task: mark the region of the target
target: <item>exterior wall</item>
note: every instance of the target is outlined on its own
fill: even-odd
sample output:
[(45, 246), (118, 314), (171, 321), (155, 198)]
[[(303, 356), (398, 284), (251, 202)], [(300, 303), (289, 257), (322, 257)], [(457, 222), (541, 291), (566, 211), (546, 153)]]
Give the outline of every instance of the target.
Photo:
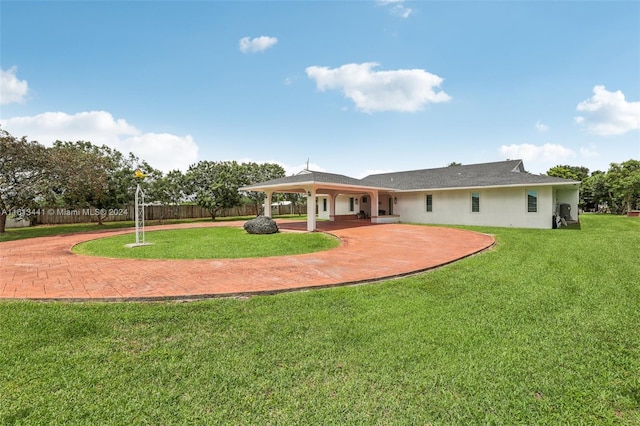
[[(341, 194), (336, 197), (336, 206), (335, 215), (342, 215), (355, 214), (359, 213), (362, 208), (360, 206), (360, 202), (361, 196), (352, 194)], [(354, 203), (353, 210), (350, 210), (350, 203), (349, 199), (353, 197), (354, 199)]]
[[(395, 206), (395, 213), (400, 215), (401, 222), (487, 226), (532, 228), (548, 229), (552, 227), (552, 219), (555, 209), (554, 199), (551, 187), (537, 187), (527, 188), (519, 187), (513, 188), (462, 190), (407, 193), (397, 193), (398, 202)], [(527, 212), (527, 192), (529, 190), (536, 190), (538, 195), (537, 212), (533, 213)], [(471, 199), (472, 192), (480, 193), (480, 212), (472, 212)], [(431, 194), (433, 202), (433, 212), (426, 212), (426, 194)]]
[[(480, 189), (424, 191), (412, 193), (396, 193), (392, 194), (380, 193), (379, 198), (379, 208), (389, 214), (389, 200), (397, 197), (397, 203), (392, 203), (392, 214), (399, 216), (399, 222), (453, 225), (466, 225), (551, 229), (553, 216), (559, 203), (570, 203), (572, 220), (577, 220), (578, 204), (578, 191), (574, 189), (565, 189), (535, 186), (537, 187), (493, 188)], [(357, 214), (361, 209), (370, 214), (370, 195), (343, 194), (336, 198), (336, 215)], [(537, 191), (537, 212), (527, 212), (527, 194), (529, 190)], [(474, 191), (480, 194), (480, 212), (472, 212), (471, 195)], [(433, 212), (426, 212), (426, 194), (432, 194)], [(328, 218), (328, 212), (323, 216), (321, 196), (318, 198), (319, 218)], [(349, 197), (357, 198), (358, 203), (354, 205), (354, 211), (349, 211)], [(367, 203), (363, 203), (362, 197), (367, 197)]]
[[(329, 220), (330, 216), (330, 197), (325, 195), (317, 195), (317, 218), (322, 219)], [(326, 202), (326, 211), (324, 208)]]

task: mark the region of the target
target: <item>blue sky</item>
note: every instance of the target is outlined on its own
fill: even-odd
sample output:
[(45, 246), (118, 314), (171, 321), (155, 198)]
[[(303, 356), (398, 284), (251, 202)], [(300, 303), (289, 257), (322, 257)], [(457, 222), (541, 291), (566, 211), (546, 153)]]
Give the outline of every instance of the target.
[(539, 174), (558, 164), (585, 166), (592, 170), (607, 170), (610, 163), (640, 158), (640, 1), (455, 1), (443, 2), (421, 1), (120, 1), (0, 1), (1, 126), (10, 133), (49, 145), (55, 140), (86, 140), (134, 153), (160, 169), (185, 168), (200, 160), (278, 162), (290, 173), (301, 170), (309, 158), (310, 168), (359, 177), (375, 172), (441, 167), (455, 161), (466, 164), (522, 158), (528, 170)]

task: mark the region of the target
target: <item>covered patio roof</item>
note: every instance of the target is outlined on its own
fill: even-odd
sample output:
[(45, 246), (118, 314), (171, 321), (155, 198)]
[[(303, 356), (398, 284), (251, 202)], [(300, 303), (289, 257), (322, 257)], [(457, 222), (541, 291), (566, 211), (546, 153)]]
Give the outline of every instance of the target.
[(367, 185), (360, 180), (343, 175), (309, 170), (305, 170), (295, 175), (284, 177), (250, 185), (240, 188), (241, 191), (274, 192), (287, 192), (302, 193), (307, 192), (307, 188), (312, 186), (316, 188), (317, 193), (324, 193), (319, 191), (320, 189), (335, 190), (347, 190), (350, 192), (369, 192), (372, 190), (381, 190), (392, 191), (392, 188)]
[[(396, 190), (390, 188), (366, 185), (361, 180), (342, 175), (308, 170), (304, 170), (298, 174), (242, 187), (239, 190), (248, 191), (265, 192), (267, 197), (266, 205), (270, 205), (272, 194), (277, 192), (282, 193), (299, 193), (307, 195), (307, 230), (312, 231), (316, 230), (315, 204), (317, 195), (328, 195), (330, 200), (330, 209), (332, 217), (335, 212), (335, 199), (338, 194), (350, 194), (365, 193), (370, 195), (373, 201), (372, 205), (377, 207), (379, 191), (392, 192)], [(372, 218), (379, 216), (377, 210), (371, 212)], [(265, 215), (270, 217), (270, 209), (265, 209)]]

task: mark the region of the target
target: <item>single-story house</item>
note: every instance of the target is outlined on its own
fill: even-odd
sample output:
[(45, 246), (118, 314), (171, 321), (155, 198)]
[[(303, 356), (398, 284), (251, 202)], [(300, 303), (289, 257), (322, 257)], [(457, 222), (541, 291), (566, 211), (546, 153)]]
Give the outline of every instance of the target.
[(305, 170), (295, 175), (246, 186), (240, 190), (264, 192), (266, 196), (265, 205), (271, 205), (273, 193), (301, 193), (307, 196), (307, 230), (315, 231), (317, 218), (333, 221), (351, 219), (369, 220), (373, 223), (411, 223), (472, 225), (529, 228), (551, 228), (578, 220), (579, 182), (571, 180), (526, 172), (522, 160), (508, 160), (499, 162), (452, 166), (440, 168), (376, 174), (359, 179), (337, 174)]

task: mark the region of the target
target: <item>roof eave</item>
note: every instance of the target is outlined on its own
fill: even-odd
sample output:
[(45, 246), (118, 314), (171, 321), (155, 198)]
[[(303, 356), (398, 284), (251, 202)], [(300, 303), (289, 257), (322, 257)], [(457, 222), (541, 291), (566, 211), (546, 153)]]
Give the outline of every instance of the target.
[(286, 183), (271, 185), (260, 185), (254, 186), (252, 185), (239, 188), (239, 190), (244, 191), (265, 192), (266, 190), (270, 190), (277, 192), (280, 190), (287, 190), (304, 189), (310, 187), (312, 187), (333, 190), (333, 189), (340, 190), (346, 190), (346, 189), (366, 192), (374, 190), (383, 191), (395, 191), (395, 189), (384, 187), (380, 187), (364, 185), (344, 184), (313, 181), (307, 181), (303, 182)]
[(459, 190), (482, 189), (486, 188), (491, 189), (511, 187), (513, 188), (524, 187), (558, 186), (571, 186), (580, 185), (581, 181), (568, 181), (566, 182), (550, 182), (544, 183), (540, 182), (536, 183), (525, 183), (511, 184), (489, 185), (462, 186), (456, 187), (438, 187), (428, 188), (406, 189), (398, 189), (394, 192), (410, 193), (409, 192), (438, 191)]

